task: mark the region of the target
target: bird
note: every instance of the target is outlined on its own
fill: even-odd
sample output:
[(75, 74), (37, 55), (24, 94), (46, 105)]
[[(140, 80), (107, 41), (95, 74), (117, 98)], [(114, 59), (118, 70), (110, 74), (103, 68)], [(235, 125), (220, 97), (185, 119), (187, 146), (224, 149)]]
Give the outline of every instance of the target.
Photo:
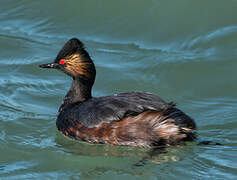
[(72, 83), (71, 87), (64, 98), (62, 103), (58, 111), (56, 122), (57, 129), (64, 135), (70, 138), (80, 141), (85, 141), (89, 143), (100, 144), (120, 145), (138, 147), (165, 147), (179, 145), (184, 145), (186, 141), (194, 141), (196, 138), (196, 124), (192, 118), (176, 107), (176, 104), (172, 102), (167, 103), (157, 95), (145, 92), (126, 92), (112, 95), (97, 97), (92, 97), (92, 88), (95, 81), (96, 73), (95, 65), (84, 45), (78, 38), (72, 38), (66, 42), (61, 49), (53, 62), (39, 65), (42, 68), (47, 68), (60, 70), (72, 78)]

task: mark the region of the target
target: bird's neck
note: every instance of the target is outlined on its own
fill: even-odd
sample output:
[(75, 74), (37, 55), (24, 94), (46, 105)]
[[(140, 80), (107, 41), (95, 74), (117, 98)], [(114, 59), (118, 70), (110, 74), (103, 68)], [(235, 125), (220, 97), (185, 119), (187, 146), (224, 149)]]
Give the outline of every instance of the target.
[(74, 78), (70, 89), (66, 95), (61, 106), (59, 110), (59, 112), (68, 105), (70, 104), (77, 103), (81, 103), (86, 101), (91, 98), (92, 98), (91, 92), (93, 84), (93, 81), (91, 84), (91, 82), (84, 79), (78, 78)]

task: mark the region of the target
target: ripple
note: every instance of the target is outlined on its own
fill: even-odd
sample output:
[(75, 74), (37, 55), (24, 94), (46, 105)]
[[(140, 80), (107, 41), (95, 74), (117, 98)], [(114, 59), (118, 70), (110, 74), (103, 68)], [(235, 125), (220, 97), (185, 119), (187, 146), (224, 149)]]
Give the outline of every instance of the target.
[[(183, 49), (188, 49), (193, 50), (196, 52), (202, 53), (203, 55), (203, 52), (208, 56), (216, 54), (218, 49), (216, 48), (220, 46), (224, 47), (229, 46), (232, 44), (231, 41), (236, 40), (237, 29), (237, 25), (233, 25), (231, 26), (222, 27), (198, 36), (194, 38), (191, 40), (184, 42), (182, 46)], [(232, 48), (234, 47), (232, 46), (231, 46)]]
[(21, 170), (30, 168), (35, 166), (38, 163), (26, 161), (21, 161), (19, 162), (15, 162), (10, 164), (2, 165), (0, 167), (0, 172), (4, 174), (11, 173)]

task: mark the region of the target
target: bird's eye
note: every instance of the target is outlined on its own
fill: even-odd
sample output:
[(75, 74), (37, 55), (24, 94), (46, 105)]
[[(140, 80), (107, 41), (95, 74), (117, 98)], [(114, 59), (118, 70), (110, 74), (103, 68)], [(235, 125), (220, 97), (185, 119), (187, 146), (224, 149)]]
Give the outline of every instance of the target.
[(65, 64), (65, 60), (63, 59), (62, 58), (59, 62), (59, 64)]

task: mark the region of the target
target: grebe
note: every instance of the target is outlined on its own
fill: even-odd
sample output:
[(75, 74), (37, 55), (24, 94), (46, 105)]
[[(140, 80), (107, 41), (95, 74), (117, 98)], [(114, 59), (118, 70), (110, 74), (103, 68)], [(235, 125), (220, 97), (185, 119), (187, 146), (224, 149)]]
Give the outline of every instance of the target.
[(77, 140), (86, 141), (92, 143), (99, 143), (115, 145), (123, 145), (145, 147), (154, 147), (176, 145), (182, 145), (186, 141), (191, 141), (196, 139), (196, 126), (193, 120), (183, 112), (175, 107), (174, 103), (167, 103), (159, 97), (153, 94), (148, 93), (136, 92), (122, 93), (114, 95), (101, 97), (92, 97), (91, 91), (95, 80), (96, 70), (93, 62), (81, 41), (74, 37), (65, 44), (58, 54), (54, 62), (40, 65), (41, 68), (52, 68), (60, 70), (72, 77), (73, 81), (70, 89), (66, 95), (61, 106), (60, 106), (56, 123), (58, 130), (66, 136)]

